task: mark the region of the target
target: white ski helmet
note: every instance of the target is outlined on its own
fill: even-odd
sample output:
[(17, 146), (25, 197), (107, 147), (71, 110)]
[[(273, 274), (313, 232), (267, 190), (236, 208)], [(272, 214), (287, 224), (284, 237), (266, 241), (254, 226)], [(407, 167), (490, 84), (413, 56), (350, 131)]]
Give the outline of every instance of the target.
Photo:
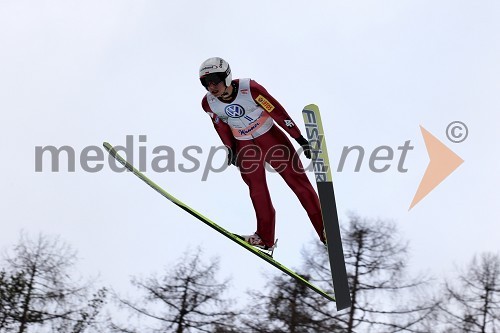
[(218, 57), (214, 57), (208, 59), (201, 64), (199, 71), (199, 77), (202, 84), (206, 89), (211, 81), (216, 84), (220, 82), (224, 82), (226, 87), (230, 85), (232, 81), (232, 76), (230, 67), (228, 63), (223, 59)]

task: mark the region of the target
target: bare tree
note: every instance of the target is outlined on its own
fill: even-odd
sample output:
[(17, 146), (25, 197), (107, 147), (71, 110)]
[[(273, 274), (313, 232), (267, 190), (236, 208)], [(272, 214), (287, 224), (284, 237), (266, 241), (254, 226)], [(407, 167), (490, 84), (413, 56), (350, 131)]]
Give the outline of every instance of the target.
[[(118, 298), (121, 304), (143, 318), (150, 320), (156, 328), (149, 328), (150, 332), (174, 332), (178, 333), (201, 332), (212, 332), (216, 328), (222, 332), (224, 328), (231, 328), (237, 313), (229, 309), (231, 302), (223, 298), (223, 294), (227, 288), (229, 281), (218, 282), (215, 277), (218, 270), (218, 260), (216, 259), (205, 265), (202, 261), (199, 248), (194, 254), (186, 253), (173, 268), (160, 277), (154, 276), (144, 279), (134, 278), (131, 283), (144, 295), (139, 301), (135, 301)], [(146, 325), (143, 324), (140, 330), (113, 323), (112, 329), (117, 332), (147, 332)]]
[[(22, 233), (19, 241), (10, 252), (6, 254), (4, 261), (4, 271), (9, 273), (7, 277), (4, 272), (2, 292), (8, 296), (2, 299), (2, 304), (0, 318), (8, 318), (11, 332), (24, 333), (36, 328), (37, 332), (45, 331), (71, 333), (69, 327), (73, 328), (83, 310), (82, 303), (86, 303), (86, 293), (90, 286), (89, 283), (82, 284), (75, 280), (71, 274), (75, 263), (76, 253), (71, 247), (58, 238), (41, 235), (33, 239)], [(3, 306), (5, 302), (9, 303), (7, 307)], [(81, 330), (73, 333), (79, 333), (84, 332)]]
[(15, 320), (19, 315), (21, 298), (26, 286), (26, 282), (21, 272), (11, 276), (7, 271), (1, 271), (0, 274), (0, 332), (13, 332), (15, 325)]
[(103, 330), (102, 326), (104, 326), (106, 322), (105, 320), (99, 318), (103, 307), (106, 303), (107, 299), (107, 288), (98, 289), (87, 302), (86, 306), (83, 306), (70, 317), (72, 318), (66, 318), (53, 322), (51, 332), (64, 333), (85, 333), (90, 331), (99, 332)]
[[(437, 302), (423, 298), (417, 299), (418, 295), (424, 292), (421, 288), (427, 282), (423, 277), (408, 278), (406, 274), (407, 255), (408, 247), (407, 243), (402, 241), (394, 223), (362, 219), (357, 216), (351, 216), (349, 223), (342, 229), (344, 253), (351, 292), (352, 306), (348, 310), (332, 315), (345, 333), (362, 332), (372, 329), (377, 332), (429, 332), (424, 328), (425, 321), (434, 319), (437, 306)], [(327, 253), (322, 245), (316, 244), (312, 251), (304, 252), (306, 269), (317, 282), (328, 288), (331, 284), (331, 276), (328, 263)]]
[[(253, 306), (249, 307), (248, 316), (243, 322), (246, 327), (246, 332), (267, 333), (329, 333), (342, 332), (339, 327), (332, 318), (330, 314), (334, 312), (334, 304), (330, 301), (319, 295), (301, 283), (292, 278), (281, 275), (276, 275), (271, 279), (266, 292), (256, 291), (250, 292)], [(306, 280), (311, 278), (306, 275), (302, 275)]]
[(474, 256), (467, 269), (459, 274), (458, 281), (454, 283), (450, 282), (445, 282), (445, 297), (447, 301), (441, 308), (443, 312), (444, 321), (448, 326), (447, 330), (457, 332), (477, 333), (500, 332), (500, 258), (497, 254), (489, 253), (483, 253), (478, 257)]

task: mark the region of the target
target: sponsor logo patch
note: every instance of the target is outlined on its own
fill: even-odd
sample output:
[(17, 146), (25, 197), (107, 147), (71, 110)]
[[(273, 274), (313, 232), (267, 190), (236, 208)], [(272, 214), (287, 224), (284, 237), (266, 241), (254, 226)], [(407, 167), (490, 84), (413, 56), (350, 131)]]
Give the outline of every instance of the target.
[(239, 134), (242, 135), (246, 135), (250, 133), (260, 125), (260, 123), (256, 123), (250, 127), (246, 128), (247, 129), (238, 130)]
[(212, 112), (207, 112), (212, 119), (212, 121), (216, 124), (218, 124), (220, 119), (217, 115)]
[(237, 104), (232, 104), (225, 107), (225, 112), (229, 117), (234, 118), (239, 118), (245, 115), (245, 110), (241, 105)]
[(264, 97), (261, 95), (259, 95), (256, 99), (257, 103), (265, 110), (268, 112), (272, 112), (274, 110), (275, 106), (271, 103)]

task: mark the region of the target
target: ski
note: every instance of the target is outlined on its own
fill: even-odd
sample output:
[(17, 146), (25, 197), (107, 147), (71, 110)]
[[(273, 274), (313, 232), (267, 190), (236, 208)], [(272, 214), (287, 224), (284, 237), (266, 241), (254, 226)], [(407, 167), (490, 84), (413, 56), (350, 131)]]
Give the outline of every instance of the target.
[(103, 145), (110, 155), (114, 158), (127, 169), (160, 194), (167, 199), (194, 217), (221, 234), (273, 266), (280, 270), (300, 283), (302, 283), (317, 293), (331, 301), (336, 302), (335, 297), (322, 290), (294, 271), (288, 268), (272, 258), (272, 253), (270, 254), (262, 251), (250, 245), (243, 240), (241, 236), (231, 233), (211, 220), (179, 200), (156, 184), (122, 157), (118, 153), (109, 143), (104, 142)]
[(304, 107), (302, 112), (306, 130), (307, 138), (311, 146), (312, 161), (314, 170), (327, 241), (327, 245), (337, 310), (341, 310), (351, 306), (351, 302), (350, 293), (346, 270), (336, 203), (331, 173), (324, 133), (318, 106), (311, 104)]

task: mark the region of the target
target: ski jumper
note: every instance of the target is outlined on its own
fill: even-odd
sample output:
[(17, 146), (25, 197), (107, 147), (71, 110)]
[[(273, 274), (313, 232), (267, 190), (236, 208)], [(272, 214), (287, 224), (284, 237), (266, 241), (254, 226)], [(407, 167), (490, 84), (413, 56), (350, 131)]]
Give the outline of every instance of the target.
[(299, 138), (302, 134), (280, 103), (268, 93), (266, 89), (252, 79), (240, 79), (232, 81), (233, 87), (236, 91), (235, 97), (227, 102), (217, 98), (208, 92), (202, 100), (202, 106), (204, 110), (212, 119), (213, 124), (224, 145), (237, 154), (237, 164), (244, 182), (248, 185), (251, 199), (256, 213), (257, 223), (257, 234), (267, 246), (271, 247), (274, 243), (275, 237), (275, 212), (267, 185), (265, 173), (265, 163), (270, 164), (281, 176), (296, 195), (306, 211), (313, 226), (321, 241), (324, 241), (322, 216), (318, 197), (307, 176), (297, 153), (289, 139), (281, 129), (275, 126), (275, 122), (280, 126), (293, 138)]

